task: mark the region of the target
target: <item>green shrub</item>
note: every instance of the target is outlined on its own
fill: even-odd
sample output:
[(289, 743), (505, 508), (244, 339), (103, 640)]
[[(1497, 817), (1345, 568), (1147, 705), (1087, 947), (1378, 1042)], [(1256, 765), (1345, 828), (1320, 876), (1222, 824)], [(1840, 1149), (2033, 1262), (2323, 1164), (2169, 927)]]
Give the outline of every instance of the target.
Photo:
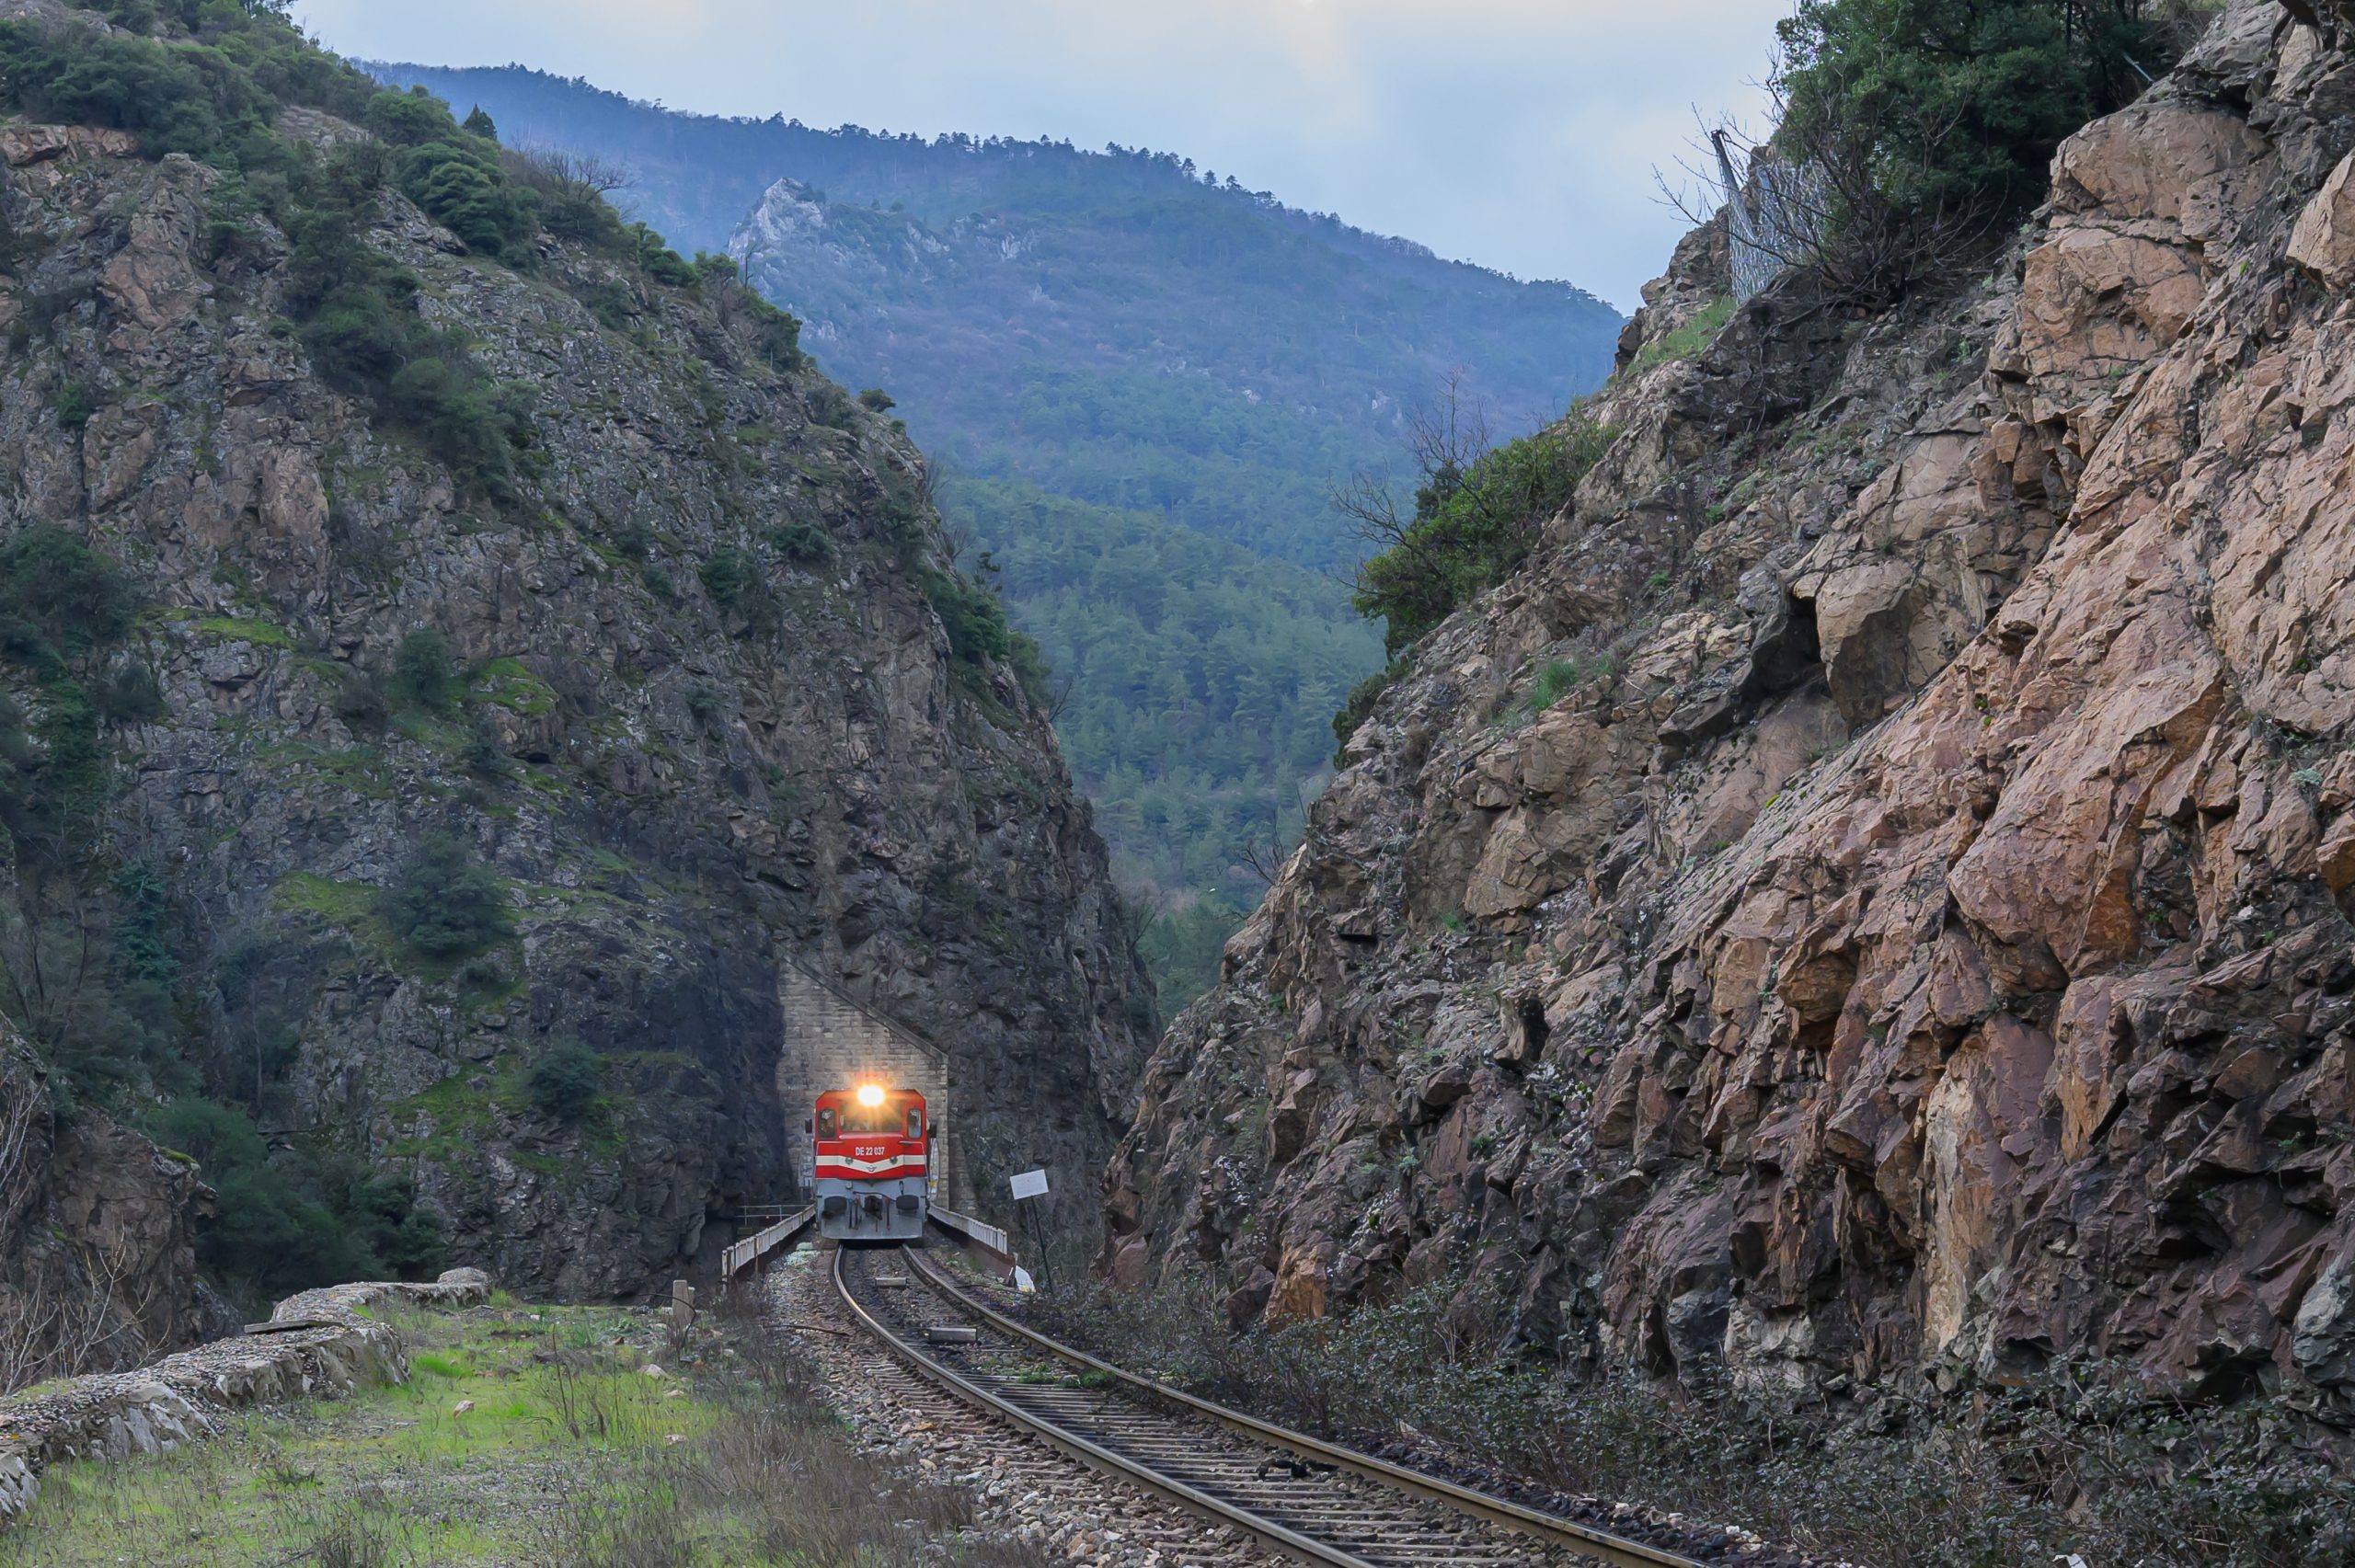
[(531, 1070), (527, 1088), (533, 1105), (545, 1114), (566, 1123), (579, 1122), (594, 1105), (602, 1088), (601, 1066), (595, 1054), (578, 1044), (569, 1042), (558, 1045), (541, 1056)]
[(53, 406), (59, 425), (63, 429), (78, 430), (85, 428), (97, 411), (97, 403), (86, 383), (77, 381), (68, 381), (59, 390)]
[(836, 547), (831, 535), (820, 526), (807, 521), (798, 520), (772, 529), (768, 535), (769, 542), (787, 562), (801, 566), (817, 566), (831, 562), (836, 556)]
[(321, 1156), (297, 1147), (274, 1157), (250, 1118), (240, 1109), (199, 1096), (182, 1095), (144, 1114), (142, 1127), (158, 1144), (190, 1154), (216, 1196), (213, 1219), (199, 1230), (198, 1255), (213, 1274), (272, 1293), (357, 1279), (429, 1275), (441, 1265), (443, 1243), (439, 1223), (416, 1206), (413, 1185), (404, 1177), (377, 1173), (350, 1156)]
[(411, 952), (429, 960), (449, 962), (476, 956), (514, 936), (514, 930), (503, 886), (494, 872), (475, 863), (465, 843), (452, 834), (435, 832), (420, 842), (394, 886), (382, 896), (379, 911), (393, 937)]
[(412, 349), (422, 355), (394, 372), (383, 402), (387, 413), (422, 436), (434, 452), (459, 476), (499, 501), (511, 500), (514, 491), (513, 450), (528, 437), (521, 389), (493, 382), (462, 346), (436, 336), (427, 340), (412, 340)]
[[(561, 176), (531, 174), (527, 169), (517, 177), (534, 191), (540, 225), (559, 238), (585, 244), (603, 251), (626, 255), (633, 252), (629, 234), (622, 219), (594, 186)], [(602, 299), (584, 293), (584, 300), (604, 326), (618, 330), (635, 312), (635, 303), (624, 290), (615, 289)], [(511, 172), (517, 171), (517, 154), (505, 155)]]
[(1883, 244), (1863, 232), (1883, 224), (1992, 225), (2032, 207), (2044, 191), (2050, 157), (2063, 136), (2136, 97), (2144, 86), (2134, 63), (2156, 74), (2172, 63), (2176, 6), (2156, 0), (1805, 0), (1780, 24), (1774, 82), (1786, 106), (1776, 141), (1784, 151), (1828, 171), (1834, 205), (1832, 244)]
[(614, 546), (618, 554), (632, 560), (644, 561), (649, 558), (657, 542), (656, 533), (641, 520), (633, 518), (614, 532)]
[(493, 727), (486, 720), (480, 720), (470, 729), (462, 755), (462, 760), (468, 773), (477, 778), (491, 781), (506, 778), (512, 771), (512, 763)]
[(408, 152), (401, 161), (399, 183), (401, 191), (476, 252), (518, 264), (531, 259), (538, 222), (531, 191), (510, 181), (495, 145), (467, 138), (430, 142)]
[(896, 406), (893, 398), (880, 388), (867, 388), (858, 393), (858, 401), (869, 410), (879, 413), (886, 412)]
[(640, 222), (630, 229), (637, 263), (649, 277), (657, 282), (681, 288), (695, 286), (701, 280), (692, 265), (667, 246), (659, 235)]
[(378, 92), (370, 101), (362, 120), (367, 130), (385, 142), (397, 147), (418, 147), (432, 142), (447, 140), (459, 130), (447, 104), (419, 86), (405, 91), (387, 88)]
[(92, 701), (99, 716), (108, 722), (123, 726), (149, 723), (167, 717), (170, 712), (155, 672), (144, 664), (130, 659), (112, 668), (99, 682)]
[(806, 361), (798, 347), (799, 319), (747, 289), (741, 299), (752, 320), (756, 351), (775, 369), (788, 372), (801, 368)]
[(1353, 602), (1361, 613), (1386, 621), (1385, 649), (1394, 657), (1432, 629), (1466, 601), (1504, 579), (1524, 559), (1546, 521), (1569, 501), (1578, 483), (1609, 448), (1609, 429), (1576, 412), (1555, 426), (1489, 450), (1463, 468), (1445, 463), (1428, 475), (1417, 493), (1414, 515), (1391, 528), (1389, 545), (1360, 567)]
[(721, 546), (704, 561), (698, 568), (698, 576), (715, 601), (724, 607), (735, 607), (757, 580), (757, 567), (744, 553), (731, 546)]
[(1005, 660), (1014, 652), (1013, 634), (999, 596), (988, 587), (971, 582), (956, 573), (927, 567), (919, 573), (919, 583), (925, 597), (943, 623), (954, 658), (962, 664), (974, 667), (990, 660)]
[(823, 382), (811, 388), (807, 396), (810, 416), (814, 422), (832, 428), (848, 430), (855, 427), (856, 404), (843, 388), (829, 382)]
[(1338, 766), (1350, 738), (1365, 722), (1381, 697), (1407, 672), (1407, 665), (1404, 659), (1395, 659), (1384, 669), (1364, 678), (1352, 689), (1342, 708), (1335, 714), (1332, 723), (1336, 741), (1335, 762)]
[(446, 637), (435, 628), (424, 627), (412, 630), (404, 636), (396, 652), (391, 686), (396, 698), (409, 706), (437, 712), (447, 711), (458, 701), (463, 686), (460, 671)]
[(15, 20), (0, 23), (0, 88), (14, 104), (39, 119), (125, 130), (138, 135), (142, 155), (155, 159), (174, 152), (210, 156), (236, 133), (265, 124), (271, 106), (247, 73), (219, 50), (119, 34), (101, 36), (52, 34), (38, 24)]
[(120, 639), (129, 632), (137, 601), (116, 563), (75, 536), (45, 523), (28, 529), (0, 549), (0, 647), (20, 659), (41, 662), (44, 647), (57, 655), (75, 658)]

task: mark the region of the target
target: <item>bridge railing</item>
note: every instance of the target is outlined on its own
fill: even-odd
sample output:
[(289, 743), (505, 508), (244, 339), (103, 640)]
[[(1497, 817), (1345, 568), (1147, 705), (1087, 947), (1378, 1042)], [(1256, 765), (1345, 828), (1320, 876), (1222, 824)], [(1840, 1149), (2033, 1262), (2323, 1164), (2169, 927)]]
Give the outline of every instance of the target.
[(754, 1269), (774, 1253), (786, 1249), (814, 1222), (817, 1208), (813, 1206), (792, 1213), (760, 1230), (728, 1246), (721, 1254), (722, 1279), (731, 1281)]

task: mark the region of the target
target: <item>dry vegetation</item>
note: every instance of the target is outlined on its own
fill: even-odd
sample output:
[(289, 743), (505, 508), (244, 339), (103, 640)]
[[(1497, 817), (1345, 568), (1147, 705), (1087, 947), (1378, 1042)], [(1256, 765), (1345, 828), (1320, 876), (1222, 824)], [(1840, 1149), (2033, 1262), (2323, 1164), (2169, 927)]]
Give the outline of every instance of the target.
[(2061, 1369), (2026, 1388), (1968, 1390), (1942, 1399), (1925, 1387), (1870, 1389), (1838, 1412), (1618, 1375), (1591, 1377), (1517, 1361), (1508, 1351), (1499, 1312), (1467, 1305), (1453, 1279), (1338, 1321), (1229, 1335), (1211, 1298), (1178, 1288), (1123, 1295), (1086, 1288), (1040, 1300), (1041, 1326), (1130, 1367), (1239, 1407), (1393, 1458), (1449, 1464), (1489, 1483), (1618, 1501), (1743, 1526), (1790, 1547), (1890, 1568), (2013, 1568), (2079, 1556), (2099, 1568), (2306, 1568), (2355, 1562), (2355, 1480), (2316, 1454), (2312, 1429), (2274, 1401), (2202, 1411), (2097, 1366)]

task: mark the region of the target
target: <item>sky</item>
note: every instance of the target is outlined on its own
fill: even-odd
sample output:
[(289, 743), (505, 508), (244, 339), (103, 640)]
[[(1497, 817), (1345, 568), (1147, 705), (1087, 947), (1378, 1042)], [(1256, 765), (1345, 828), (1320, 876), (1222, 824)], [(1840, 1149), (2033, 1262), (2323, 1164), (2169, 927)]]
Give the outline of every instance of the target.
[(353, 57), (448, 65), (522, 63), (681, 109), (903, 132), (1049, 138), (1172, 152), (1288, 202), (1522, 277), (1567, 280), (1629, 310), (1688, 223), (1660, 198), (1653, 173), (1693, 158), (1696, 112), (1754, 121), (1775, 24), (1788, 0), (296, 0), (293, 12), (328, 47)]

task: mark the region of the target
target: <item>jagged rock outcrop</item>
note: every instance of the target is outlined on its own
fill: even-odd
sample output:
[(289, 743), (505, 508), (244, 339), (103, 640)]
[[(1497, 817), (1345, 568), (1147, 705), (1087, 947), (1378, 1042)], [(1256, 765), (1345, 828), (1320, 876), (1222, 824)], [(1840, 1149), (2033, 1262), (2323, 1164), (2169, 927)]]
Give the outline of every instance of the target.
[(195, 1227), (212, 1212), (213, 1196), (190, 1162), (164, 1152), (104, 1116), (85, 1112), (59, 1125), (45, 1075), (13, 1027), (0, 1019), (0, 1391), (59, 1374), (113, 1370), (141, 1361), (157, 1348), (182, 1344), (226, 1327), (214, 1299), (198, 1286), (194, 1253)]
[[(141, 611), (119, 659), (154, 673), (163, 712), (108, 727), (117, 793), (105, 816), (106, 855), (160, 874), (191, 1040), (216, 1093), (261, 1102), (270, 1131), (410, 1175), (452, 1249), (530, 1295), (614, 1296), (657, 1288), (724, 1242), (708, 1219), (786, 1194), (805, 1109), (776, 1102), (780, 980), (789, 958), (942, 1043), (957, 1066), (959, 1133), (977, 1173), (1045, 1162), (1080, 1195), (1130, 1104), (1152, 1011), (1086, 806), (1074, 798), (1047, 719), (1005, 658), (953, 648), (936, 602), (959, 602), (918, 455), (899, 429), (768, 343), (740, 290), (649, 279), (614, 249), (541, 235), (524, 268), (480, 257), (387, 187), (359, 239), (413, 276), (424, 321), (458, 339), (523, 418), (510, 494), (445, 467), (430, 442), (323, 380), (289, 314), (291, 239), (212, 166), (178, 154), (149, 161), (126, 134), (17, 123), (0, 132), (0, 206), (8, 234), (0, 328), (14, 335), (0, 393), (0, 544), (43, 526), (87, 542), (127, 571)], [(429, 831), (449, 834), (500, 877), (516, 934), (464, 963), (419, 952), (388, 926), (382, 898)], [(586, 1116), (536, 1108), (529, 1070), (566, 1041), (596, 1052), (603, 1100)], [(420, 628), (442, 635), (461, 674), (448, 700), (404, 701), (395, 661)], [(362, 133), (316, 110), (286, 109), (278, 132), (327, 150)], [(9, 695), (38, 716), (38, 683), (11, 674)]]
[[(1108, 1270), (1125, 1280), (1192, 1266), (1219, 1270), (1236, 1322), (1305, 1315), (1458, 1271), (1508, 1290), (1525, 1342), (1671, 1372), (1717, 1363), (1754, 1388), (1838, 1394), (1895, 1373), (2008, 1379), (2068, 1353), (2121, 1356), (2195, 1393), (2279, 1388), (2328, 1420), (2355, 1420), (2355, 308), (2345, 274), (2355, 28), (2349, 7), (2235, 0), (2170, 78), (2059, 150), (2050, 205), (1986, 285), (1874, 319), (1847, 319), (1791, 278), (1740, 311), (1706, 353), (1622, 377), (1589, 409), (1618, 434), (1527, 570), (1431, 636), (1359, 733), (1299, 852), (1225, 956), (1225, 983), (1180, 1019), (1148, 1068), (1140, 1115), (1108, 1175)], [(1721, 287), (1708, 244), (1688, 244), (1641, 330), (1664, 335)], [(1544, 712), (1524, 698), (1541, 667), (1577, 659), (1583, 683)]]

